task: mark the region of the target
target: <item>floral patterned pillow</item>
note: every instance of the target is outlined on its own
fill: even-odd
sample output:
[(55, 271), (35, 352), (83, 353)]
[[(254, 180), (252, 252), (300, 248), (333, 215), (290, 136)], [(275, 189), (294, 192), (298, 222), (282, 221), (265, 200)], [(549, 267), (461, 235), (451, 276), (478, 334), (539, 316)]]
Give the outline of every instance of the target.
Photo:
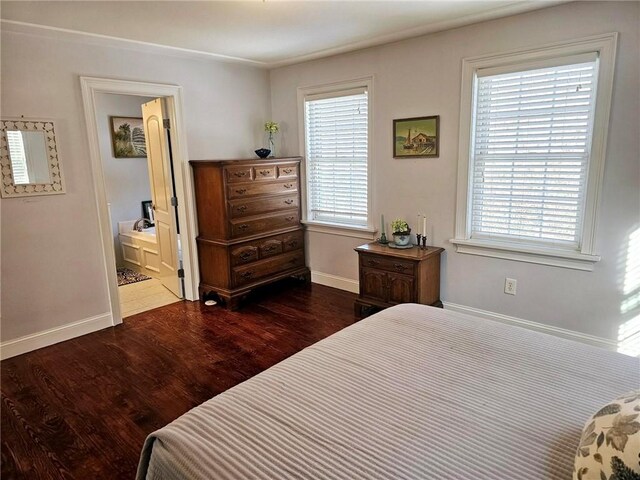
[(640, 480), (640, 389), (626, 394), (600, 409), (586, 422), (576, 454), (573, 480)]

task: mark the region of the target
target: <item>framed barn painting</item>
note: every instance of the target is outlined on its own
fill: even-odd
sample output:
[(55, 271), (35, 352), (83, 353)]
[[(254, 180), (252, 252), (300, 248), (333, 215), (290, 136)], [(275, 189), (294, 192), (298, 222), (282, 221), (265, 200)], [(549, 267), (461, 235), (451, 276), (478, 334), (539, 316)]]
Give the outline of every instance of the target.
[(122, 117), (110, 116), (111, 128), (111, 134), (114, 156), (116, 158), (146, 158), (146, 150), (145, 137), (142, 117)]
[(418, 117), (402, 119), (393, 120), (394, 150), (393, 158), (400, 158), (433, 157), (439, 157), (439, 116), (429, 116), (427, 117)]

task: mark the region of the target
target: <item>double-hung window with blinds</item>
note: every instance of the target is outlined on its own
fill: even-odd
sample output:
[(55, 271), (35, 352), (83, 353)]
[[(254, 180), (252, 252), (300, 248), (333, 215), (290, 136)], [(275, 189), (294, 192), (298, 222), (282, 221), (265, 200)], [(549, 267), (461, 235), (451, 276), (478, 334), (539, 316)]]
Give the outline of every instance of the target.
[(304, 96), (304, 113), (307, 187), (307, 220), (352, 227), (366, 227), (368, 223), (368, 95), (366, 87), (342, 91)]
[(558, 59), (552, 64), (533, 66), (527, 69), (503, 67), (480, 69), (476, 72), (472, 124), (469, 205), (469, 226), (471, 237), (522, 242), (576, 249), (580, 247), (594, 114), (598, 60), (595, 53)]

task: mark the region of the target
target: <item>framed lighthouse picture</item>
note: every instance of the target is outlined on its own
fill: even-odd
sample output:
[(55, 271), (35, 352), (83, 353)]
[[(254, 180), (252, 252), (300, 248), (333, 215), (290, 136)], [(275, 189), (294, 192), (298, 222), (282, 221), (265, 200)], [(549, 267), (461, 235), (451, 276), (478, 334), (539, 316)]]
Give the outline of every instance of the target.
[(393, 120), (394, 150), (393, 157), (396, 158), (439, 157), (439, 116), (427, 116)]

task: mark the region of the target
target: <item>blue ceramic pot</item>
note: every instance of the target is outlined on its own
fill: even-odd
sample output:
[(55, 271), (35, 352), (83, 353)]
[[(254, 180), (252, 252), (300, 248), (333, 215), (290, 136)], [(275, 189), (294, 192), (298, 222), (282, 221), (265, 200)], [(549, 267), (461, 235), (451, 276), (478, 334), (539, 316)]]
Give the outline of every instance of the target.
[(271, 150), (263, 148), (257, 150), (255, 150), (255, 153), (261, 158), (267, 158), (271, 152)]
[(410, 241), (410, 232), (405, 232), (401, 233), (393, 233), (394, 243), (399, 246), (404, 246), (409, 245)]

